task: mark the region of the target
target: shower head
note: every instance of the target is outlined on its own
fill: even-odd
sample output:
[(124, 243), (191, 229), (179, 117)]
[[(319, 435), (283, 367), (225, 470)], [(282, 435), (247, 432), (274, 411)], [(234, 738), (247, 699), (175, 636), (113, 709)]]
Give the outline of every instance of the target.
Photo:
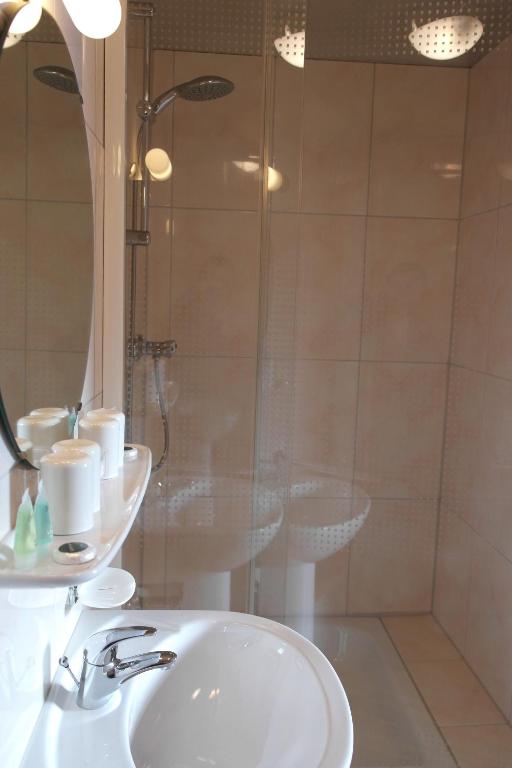
[(176, 87), (179, 95), (182, 98), (189, 101), (205, 101), (214, 100), (224, 97), (233, 91), (235, 85), (230, 81), (218, 76), (201, 76)]
[(162, 94), (153, 101), (149, 113), (155, 116), (178, 97), (182, 98), (188, 101), (195, 101), (199, 102), (219, 99), (227, 95), (233, 91), (235, 85), (231, 81), (219, 76), (204, 75), (176, 86)]
[(34, 69), (33, 73), (36, 79), (48, 86), (58, 90), (73, 94), (79, 94), (79, 90), (77, 81), (74, 72), (66, 68), (55, 65), (48, 65)]

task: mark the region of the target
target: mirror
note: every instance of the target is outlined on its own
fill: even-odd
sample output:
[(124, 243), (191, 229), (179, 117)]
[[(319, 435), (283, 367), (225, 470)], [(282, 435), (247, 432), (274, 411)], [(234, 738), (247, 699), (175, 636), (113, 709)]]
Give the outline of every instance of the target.
[[(67, 436), (70, 422), (66, 412), (81, 401), (90, 339), (93, 283), (93, 219), (91, 178), (86, 131), (81, 98), (70, 55), (58, 26), (45, 10), (39, 25), (18, 40), (6, 34), (6, 18), (0, 19), (0, 41), (4, 43), (0, 58), (0, 90), (2, 107), (0, 113), (0, 311), (0, 423), (14, 453), (35, 465), (56, 439)], [(45, 414), (44, 420), (32, 418), (18, 421), (38, 408), (64, 408), (60, 413)], [(20, 453), (15, 439), (18, 435), (32, 442), (22, 444), (27, 453)]]

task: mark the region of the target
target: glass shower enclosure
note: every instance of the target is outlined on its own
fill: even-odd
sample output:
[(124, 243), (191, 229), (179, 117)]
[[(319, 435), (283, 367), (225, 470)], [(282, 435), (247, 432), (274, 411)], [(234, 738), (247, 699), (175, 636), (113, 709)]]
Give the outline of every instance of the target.
[[(122, 556), (138, 583), (135, 607), (249, 611), (287, 623), (317, 643), (342, 673), (356, 717), (383, 738), (376, 744), (356, 744), (356, 766), (394, 765), (455, 766), (421, 703), (389, 704), (385, 715), (372, 703), (409, 684), (394, 659), (381, 618), (392, 615), (434, 615), (503, 708), (507, 706), (499, 669), (486, 659), (480, 633), (504, 625), (478, 608), (479, 582), (492, 555), (494, 572), (508, 573), (511, 548), (507, 545), (512, 402), (507, 288), (512, 134), (510, 15), (507, 3), (329, 0), (159, 1), (129, 4), (127, 122), (127, 219), (134, 232), (149, 233), (150, 242), (127, 247), (127, 339), (127, 404), (132, 440), (150, 445), (156, 462), (144, 506)], [(198, 79), (221, 77), (235, 86), (220, 98), (176, 98), (150, 121), (141, 140), (141, 104)], [(433, 52), (409, 36), (425, 24), (460, 13), (482, 20), (480, 38), (473, 25), (452, 51), (460, 21), (432, 28)], [(173, 171), (160, 181), (144, 161), (149, 148), (165, 150)], [(176, 341), (169, 357), (150, 342)]]

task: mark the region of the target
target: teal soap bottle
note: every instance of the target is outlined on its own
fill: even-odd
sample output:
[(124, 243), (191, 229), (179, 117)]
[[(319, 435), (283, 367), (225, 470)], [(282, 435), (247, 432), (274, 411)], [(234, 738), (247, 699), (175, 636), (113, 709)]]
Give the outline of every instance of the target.
[(17, 512), (14, 543), (14, 554), (16, 567), (20, 569), (27, 569), (34, 566), (36, 559), (36, 534), (34, 508), (27, 488), (23, 495), (22, 500)]
[(40, 480), (38, 486), (38, 492), (35, 504), (34, 512), (36, 537), (36, 546), (39, 551), (43, 551), (49, 547), (53, 537), (53, 532), (51, 519), (48, 502), (44, 490), (42, 480)]

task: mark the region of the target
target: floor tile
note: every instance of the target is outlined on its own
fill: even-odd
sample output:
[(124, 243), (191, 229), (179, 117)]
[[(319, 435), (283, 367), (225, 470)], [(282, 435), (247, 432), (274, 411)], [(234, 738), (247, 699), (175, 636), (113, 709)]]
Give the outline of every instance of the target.
[(416, 661), (439, 661), (459, 658), (459, 653), (439, 625), (431, 615), (387, 617), (382, 620), (394, 644), (405, 662)]
[(443, 728), (442, 732), (455, 756), (458, 762), (459, 768), (510, 768), (512, 764), (512, 729), (507, 725), (485, 725), (481, 726), (453, 727)]
[(463, 659), (441, 661), (417, 661), (408, 663), (409, 669), (432, 714), (440, 726), (494, 724), (505, 722), (503, 716)]

